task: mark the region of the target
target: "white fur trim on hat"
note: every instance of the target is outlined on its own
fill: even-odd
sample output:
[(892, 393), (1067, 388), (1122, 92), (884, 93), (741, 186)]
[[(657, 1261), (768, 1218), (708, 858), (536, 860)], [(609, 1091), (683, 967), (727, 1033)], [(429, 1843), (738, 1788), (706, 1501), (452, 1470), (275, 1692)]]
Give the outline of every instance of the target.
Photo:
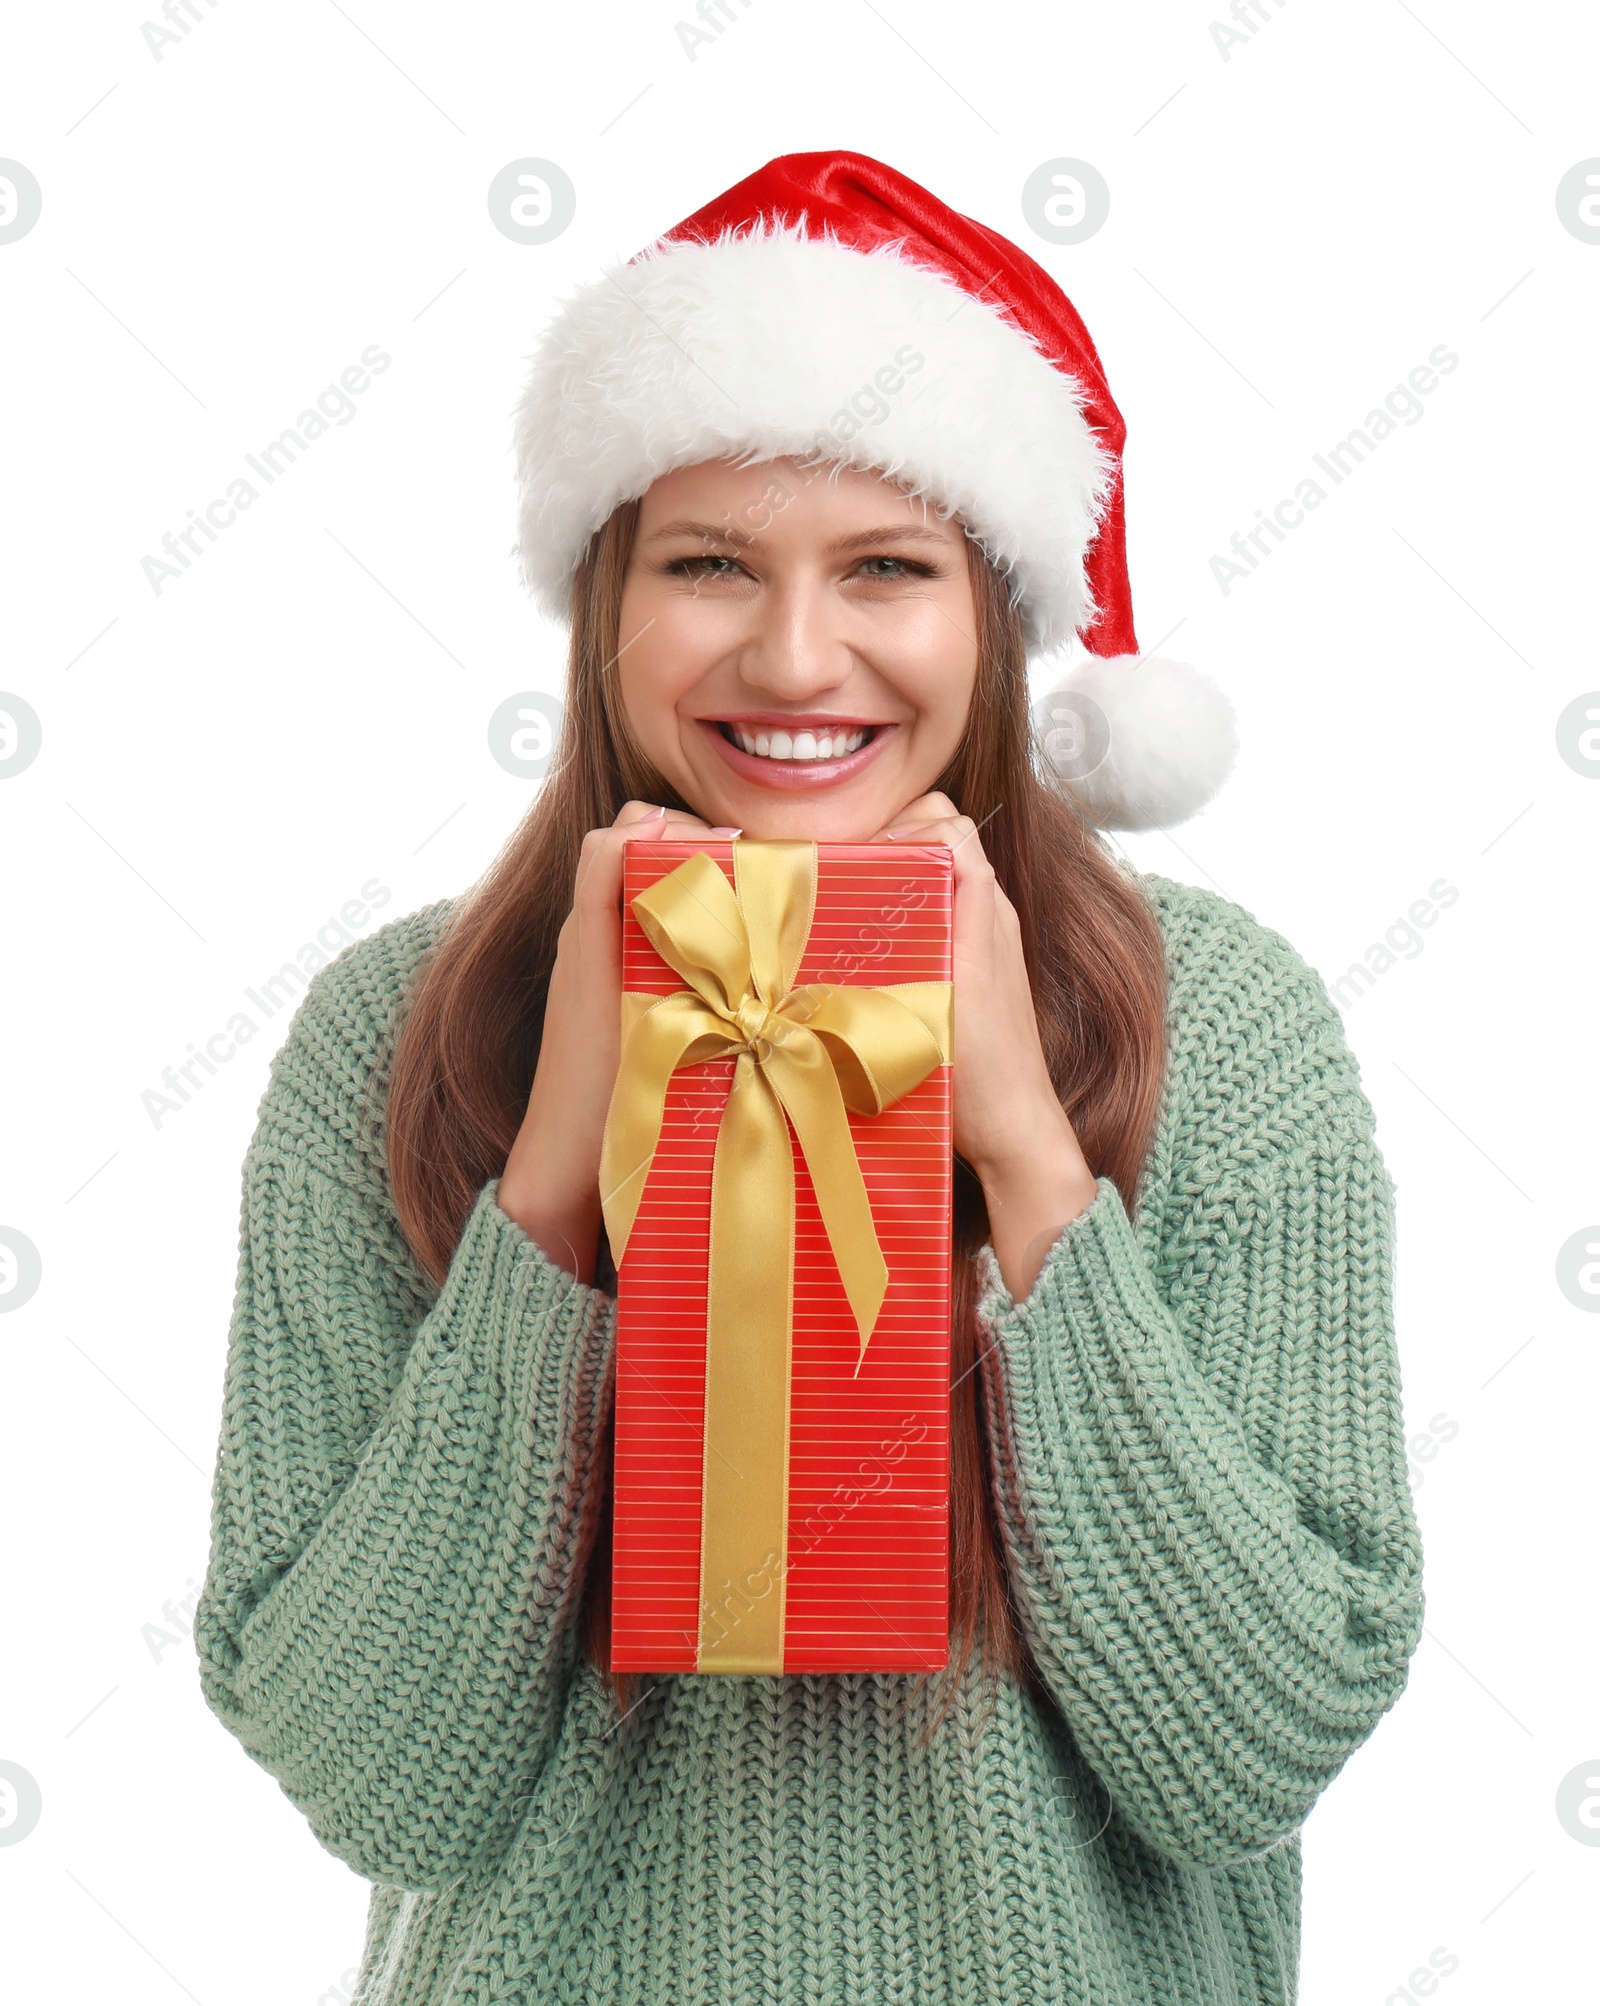
[(1123, 656), (1106, 658), (1089, 656), (1077, 663), (1037, 705), (1044, 762), (1098, 826), (1126, 830), (1164, 829), (1189, 819), (1216, 795), (1233, 764), (1238, 748), (1235, 714), (1225, 693), (1211, 678), (1190, 665), (1156, 657)]
[(560, 306), (537, 348), (515, 418), (521, 571), (545, 615), (565, 620), (571, 577), (593, 533), (620, 503), (643, 493), (660, 474), (710, 459), (813, 458), (873, 469), (963, 520), (1019, 592), (1030, 650), (1045, 653), (1065, 643), (1097, 613), (1083, 564), (1115, 480), (1115, 460), (1086, 422), (1079, 385), (998, 309), (888, 244), (867, 252), (763, 218), (763, 226), (709, 242), (662, 240), (635, 262), (613, 266)]

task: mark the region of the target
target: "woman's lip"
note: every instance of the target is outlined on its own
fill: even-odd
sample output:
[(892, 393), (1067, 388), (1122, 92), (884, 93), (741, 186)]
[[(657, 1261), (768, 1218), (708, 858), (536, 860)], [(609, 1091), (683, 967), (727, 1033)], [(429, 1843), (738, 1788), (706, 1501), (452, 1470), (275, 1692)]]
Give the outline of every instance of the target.
[[(698, 723), (721, 757), (742, 778), (776, 791), (799, 791), (831, 785), (854, 778), (880, 751), (897, 728), (894, 724), (878, 725), (867, 742), (854, 753), (829, 759), (779, 760), (747, 753), (720, 731), (718, 721), (699, 719)], [(790, 721), (799, 726), (801, 720), (792, 716)]]
[(838, 714), (821, 713), (759, 712), (741, 713), (699, 720), (705, 722), (748, 728), (806, 729), (830, 731), (842, 728), (846, 730), (884, 728), (886, 721)]

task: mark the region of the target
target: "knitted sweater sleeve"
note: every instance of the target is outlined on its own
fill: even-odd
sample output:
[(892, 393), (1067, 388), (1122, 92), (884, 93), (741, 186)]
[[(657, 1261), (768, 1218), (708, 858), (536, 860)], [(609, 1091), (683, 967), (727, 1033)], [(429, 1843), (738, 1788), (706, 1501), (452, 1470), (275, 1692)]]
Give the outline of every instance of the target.
[(436, 1299), (425, 1307), (390, 1210), (340, 1151), (323, 1109), (293, 1085), (318, 1018), (313, 1010), (298, 1023), (269, 1089), (245, 1168), (240, 1248), (213, 1496), (211, 1559), (195, 1619), (202, 1685), (209, 1706), (303, 1813), (320, 1843), (365, 1878), (410, 1890), (437, 1890), (503, 1850), (555, 1737), (576, 1647), (576, 1606), (594, 1526), (592, 1509), (610, 1382), (612, 1303), (553, 1265), (497, 1204), (498, 1179), (480, 1190)]
[(1111, 1178), (1055, 1242), (1028, 1297), (1015, 1304), (984, 1248), (985, 1385), (1000, 1522), (1021, 1623), (1040, 1674), (1124, 1822), (1159, 1852), (1203, 1867), (1236, 1864), (1293, 1836), (1330, 1780), (1402, 1692), (1423, 1619), (1420, 1540), (1408, 1484), (1392, 1301), (1393, 1193), (1331, 1004), (1311, 976), (1286, 1024), (1281, 986), (1274, 1000), (1280, 1032), (1263, 1032), (1250, 1077), (1217, 1072), (1209, 1148), (1178, 1141), (1168, 1227), (1145, 1246)]

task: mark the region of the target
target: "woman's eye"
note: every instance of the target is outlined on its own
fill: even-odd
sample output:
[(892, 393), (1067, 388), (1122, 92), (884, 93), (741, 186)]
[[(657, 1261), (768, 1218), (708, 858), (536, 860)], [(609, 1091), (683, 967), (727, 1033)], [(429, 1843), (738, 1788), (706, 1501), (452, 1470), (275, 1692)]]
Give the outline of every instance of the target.
[(926, 577), (935, 575), (935, 567), (918, 561), (896, 556), (883, 556), (863, 559), (863, 567), (884, 565), (896, 568), (885, 571), (868, 571), (867, 576), (885, 579), (914, 576)]
[[(696, 556), (679, 558), (668, 563), (665, 568), (669, 573), (677, 575), (726, 576), (738, 568), (734, 560), (720, 554), (704, 554)], [(728, 570), (701, 571), (700, 566), (728, 566)]]
[[(862, 559), (857, 571), (870, 578), (887, 581), (908, 577), (931, 577), (937, 575), (936, 567), (921, 561), (886, 555)], [(726, 578), (737, 574), (744, 568), (727, 555), (707, 553), (670, 560), (664, 567), (669, 575)]]

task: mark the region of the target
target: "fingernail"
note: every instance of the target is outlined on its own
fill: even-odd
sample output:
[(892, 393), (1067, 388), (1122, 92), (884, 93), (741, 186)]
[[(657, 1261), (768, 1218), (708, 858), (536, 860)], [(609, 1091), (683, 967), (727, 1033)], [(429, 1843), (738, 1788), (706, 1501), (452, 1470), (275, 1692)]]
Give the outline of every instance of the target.
[(660, 818), (664, 818), (667, 812), (664, 805), (653, 807), (649, 815), (640, 819), (644, 821)]
[(884, 836), (886, 840), (896, 840), (903, 832), (896, 829), (889, 829), (884, 832)]
[(740, 837), (743, 829), (726, 826), (717, 826), (708, 830), (708, 836), (729, 839), (734, 839)]

